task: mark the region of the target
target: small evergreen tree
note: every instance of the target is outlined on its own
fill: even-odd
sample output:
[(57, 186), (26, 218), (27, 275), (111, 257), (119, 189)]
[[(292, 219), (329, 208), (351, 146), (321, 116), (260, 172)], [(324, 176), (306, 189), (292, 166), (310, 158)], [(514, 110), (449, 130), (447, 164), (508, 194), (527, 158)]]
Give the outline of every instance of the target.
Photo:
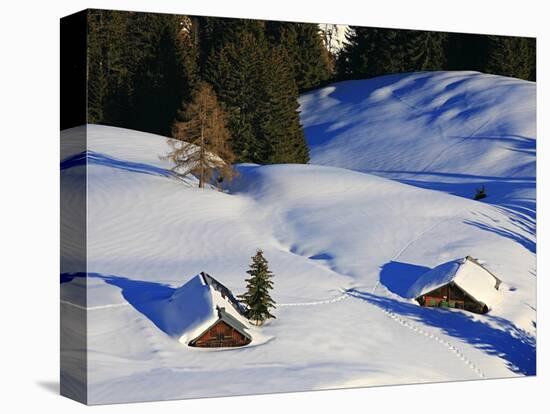
[(172, 151), (165, 157), (174, 163), (173, 171), (177, 174), (182, 176), (192, 173), (199, 177), (199, 187), (203, 188), (205, 183), (211, 180), (216, 171), (218, 178), (224, 178), (231, 179), (233, 174), (232, 164), (234, 157), (230, 144), (230, 134), (227, 126), (227, 116), (219, 105), (215, 94), (211, 86), (206, 83), (201, 82), (193, 94), (191, 102), (185, 106), (183, 111), (179, 112), (179, 119), (173, 124), (173, 136), (175, 140), (169, 141)]
[(252, 258), (252, 264), (247, 272), (251, 277), (246, 279), (247, 285), (247, 292), (238, 297), (248, 306), (247, 316), (250, 320), (254, 321), (256, 325), (262, 325), (267, 319), (276, 318), (269, 311), (275, 308), (275, 303), (270, 296), (269, 292), (273, 287), (272, 279), (273, 275), (268, 267), (268, 263), (264, 256), (262, 250), (258, 249), (256, 254)]
[(487, 196), (484, 185), (483, 184), (480, 188), (476, 189), (476, 193), (474, 197), (475, 200), (480, 200), (486, 198)]

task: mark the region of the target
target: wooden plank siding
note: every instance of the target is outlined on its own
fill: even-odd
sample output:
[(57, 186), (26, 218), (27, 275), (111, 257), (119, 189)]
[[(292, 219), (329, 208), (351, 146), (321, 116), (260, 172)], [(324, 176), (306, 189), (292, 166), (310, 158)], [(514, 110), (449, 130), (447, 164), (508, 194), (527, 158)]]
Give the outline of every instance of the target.
[(250, 343), (250, 339), (246, 337), (238, 331), (222, 320), (218, 320), (218, 321), (197, 338), (188, 345), (198, 347), (237, 347), (246, 345)]
[(451, 282), (419, 297), (417, 300), (421, 306), (430, 307), (448, 307), (462, 309), (472, 312), (482, 314), (488, 312), (488, 307), (482, 302), (478, 301), (455, 284)]

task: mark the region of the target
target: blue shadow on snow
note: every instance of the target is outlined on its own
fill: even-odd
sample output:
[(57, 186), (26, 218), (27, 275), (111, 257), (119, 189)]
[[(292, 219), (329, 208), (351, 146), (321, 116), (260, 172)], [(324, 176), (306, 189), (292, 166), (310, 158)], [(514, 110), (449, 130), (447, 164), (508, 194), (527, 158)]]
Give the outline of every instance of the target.
[(60, 167), (63, 170), (78, 166), (82, 166), (89, 164), (101, 165), (124, 170), (151, 175), (170, 177), (177, 177), (172, 171), (150, 165), (149, 164), (126, 161), (116, 159), (103, 154), (92, 151), (86, 151), (67, 158), (62, 161)]
[(402, 297), (407, 297), (407, 294), (410, 288), (420, 276), (431, 269), (428, 267), (393, 261), (391, 261), (381, 266), (380, 277), (380, 283), (381, 283), (392, 292)]
[(441, 329), (445, 334), (460, 339), (490, 355), (497, 356), (506, 361), (507, 366), (512, 372), (523, 375), (536, 375), (536, 338), (523, 330), (518, 328), (508, 320), (493, 316), (487, 315), (483, 317), (498, 323), (503, 329), (496, 328), (483, 321), (477, 320), (465, 312), (432, 308), (424, 308), (420, 306), (355, 290), (351, 290), (355, 296), (383, 309), (427, 325)]
[(314, 260), (322, 260), (329, 261), (333, 259), (334, 257), (331, 255), (327, 253), (318, 253), (320, 254), (313, 255), (309, 257), (309, 259)]
[(464, 220), (465, 224), (474, 226), (482, 230), (488, 231), (503, 237), (505, 237), (519, 244), (531, 252), (531, 253), (536, 254), (536, 242), (524, 236), (517, 232), (512, 231), (503, 227), (495, 226), (491, 226), (486, 224), (482, 222), (470, 220)]
[[(97, 273), (87, 273), (88, 278), (98, 278), (113, 286), (120, 288), (122, 295), (126, 301), (138, 311), (150, 320), (161, 330), (169, 335), (173, 334), (166, 325), (163, 316), (163, 306), (165, 306), (165, 300), (169, 299), (176, 289), (165, 284), (153, 282), (134, 280), (119, 276), (109, 275), (104, 275)], [(78, 273), (65, 273), (61, 274), (61, 284), (69, 282), (78, 277), (86, 277), (85, 273), (80, 272)]]
[[(440, 329), (446, 334), (460, 339), (491, 355), (495, 355), (506, 361), (509, 369), (516, 373), (524, 375), (536, 375), (536, 339), (507, 320), (489, 315), (483, 316), (491, 319), (505, 329), (499, 329), (495, 328), (484, 322), (476, 320), (464, 312), (423, 307), (351, 289), (355, 296), (381, 308)], [(86, 276), (93, 278), (98, 278), (121, 289), (122, 295), (128, 303), (150, 320), (162, 331), (171, 335), (161, 316), (163, 303), (172, 295), (175, 289), (165, 284), (152, 282), (133, 280), (119, 276), (90, 273)], [(420, 266), (389, 262), (387, 266), (394, 272), (404, 268), (420, 270)], [(68, 283), (75, 278), (86, 277), (85, 273), (63, 273), (60, 278), (62, 283)], [(405, 284), (399, 284), (398, 290), (403, 288)]]

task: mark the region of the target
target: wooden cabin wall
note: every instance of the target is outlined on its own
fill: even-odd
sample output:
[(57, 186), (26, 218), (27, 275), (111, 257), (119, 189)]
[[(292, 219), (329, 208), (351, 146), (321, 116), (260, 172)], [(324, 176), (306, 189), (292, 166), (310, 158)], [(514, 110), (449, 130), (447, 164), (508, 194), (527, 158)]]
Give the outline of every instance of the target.
[(250, 343), (250, 339), (245, 336), (235, 329), (223, 321), (219, 321), (211, 327), (204, 333), (190, 344), (190, 346), (199, 347), (237, 347), (246, 345)]
[(418, 301), (422, 306), (431, 307), (441, 307), (443, 305), (482, 314), (488, 311), (487, 306), (473, 298), (453, 283), (450, 283), (432, 291), (420, 297)]

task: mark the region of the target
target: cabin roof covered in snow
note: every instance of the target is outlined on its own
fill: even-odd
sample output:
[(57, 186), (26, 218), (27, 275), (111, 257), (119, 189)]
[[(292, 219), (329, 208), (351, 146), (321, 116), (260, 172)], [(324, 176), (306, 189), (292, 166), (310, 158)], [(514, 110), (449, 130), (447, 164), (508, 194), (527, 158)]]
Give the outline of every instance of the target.
[(498, 288), (501, 282), (496, 276), (483, 266), (474, 258), (467, 256), (467, 257), (447, 262), (438, 266), (422, 275), (410, 288), (408, 294), (409, 298), (417, 298), (451, 282), (453, 282), (468, 294), (490, 307), (495, 303), (498, 293)]
[(203, 272), (195, 276), (175, 291), (170, 298), (164, 314), (166, 327), (173, 336), (179, 337), (179, 341), (187, 344), (205, 331), (220, 318), (227, 321), (246, 336), (251, 336), (243, 330), (249, 328), (249, 323), (243, 314), (244, 310), (228, 289), (211, 276)]

